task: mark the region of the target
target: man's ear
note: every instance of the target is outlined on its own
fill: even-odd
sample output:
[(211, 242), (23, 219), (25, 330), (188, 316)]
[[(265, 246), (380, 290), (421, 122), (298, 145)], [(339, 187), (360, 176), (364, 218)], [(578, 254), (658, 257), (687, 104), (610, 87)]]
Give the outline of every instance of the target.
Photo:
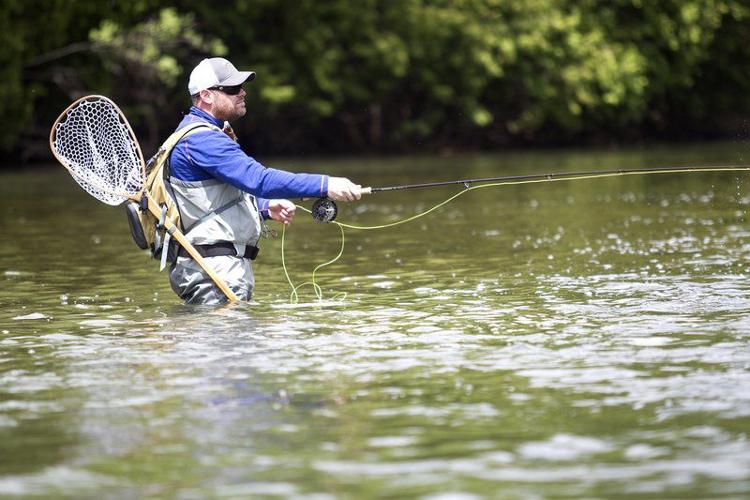
[(214, 97), (212, 92), (208, 90), (204, 90), (200, 91), (200, 96), (201, 100), (210, 105), (213, 104), (213, 97)]

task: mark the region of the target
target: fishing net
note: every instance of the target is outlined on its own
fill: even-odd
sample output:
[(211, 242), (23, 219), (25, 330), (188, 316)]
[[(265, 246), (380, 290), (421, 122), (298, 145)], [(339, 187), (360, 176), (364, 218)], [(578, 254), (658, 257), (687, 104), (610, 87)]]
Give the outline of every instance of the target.
[(62, 165), (66, 167), (80, 186), (97, 199), (110, 205), (118, 205), (130, 198), (139, 198), (145, 177), (141, 151), (136, 139), (127, 121), (117, 106), (108, 98), (101, 96), (87, 96), (77, 101), (62, 113), (53, 126), (50, 137), (50, 145), (53, 152)]

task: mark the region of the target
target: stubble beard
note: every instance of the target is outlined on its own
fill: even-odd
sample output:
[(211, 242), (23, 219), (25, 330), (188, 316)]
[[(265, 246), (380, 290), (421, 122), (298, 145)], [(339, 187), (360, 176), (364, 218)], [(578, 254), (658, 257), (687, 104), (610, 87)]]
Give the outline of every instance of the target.
[(226, 100), (223, 100), (212, 114), (218, 119), (224, 121), (232, 122), (245, 115), (246, 113), (246, 108), (244, 105), (244, 99), (236, 102), (232, 99), (227, 97)]

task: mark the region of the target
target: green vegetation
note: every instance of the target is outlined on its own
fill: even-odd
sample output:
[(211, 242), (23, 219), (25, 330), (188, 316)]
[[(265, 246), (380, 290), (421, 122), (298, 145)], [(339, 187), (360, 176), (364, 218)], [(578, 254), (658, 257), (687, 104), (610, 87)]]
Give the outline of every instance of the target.
[(250, 116), (237, 125), (248, 149), (272, 152), (432, 150), (436, 148), (491, 148), (509, 145), (614, 142), (650, 139), (733, 137), (743, 133), (750, 106), (750, 8), (745, 0), (528, 0), (521, 2), (510, 0), (329, 0), (237, 0), (220, 4), (154, 0), (94, 2), (83, 0), (5, 0), (0, 20), (3, 42), (0, 46), (0, 111), (6, 125), (0, 143), (8, 158), (46, 159), (46, 134), (54, 118), (74, 97), (99, 92), (119, 102), (136, 129), (147, 153), (173, 128), (188, 105), (186, 86), (188, 72), (203, 56), (226, 55), (238, 66), (258, 71), (258, 80), (248, 87)]

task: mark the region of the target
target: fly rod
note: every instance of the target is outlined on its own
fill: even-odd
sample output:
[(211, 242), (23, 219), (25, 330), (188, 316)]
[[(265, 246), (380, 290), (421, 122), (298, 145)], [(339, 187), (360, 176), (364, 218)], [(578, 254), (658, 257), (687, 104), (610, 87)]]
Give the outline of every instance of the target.
[(472, 184), (498, 182), (511, 184), (532, 181), (585, 179), (590, 178), (611, 177), (621, 175), (638, 175), (666, 173), (710, 172), (750, 170), (750, 166), (730, 165), (722, 166), (680, 166), (649, 168), (619, 169), (577, 172), (546, 173), (542, 174), (515, 175), (473, 179), (458, 180), (379, 187), (364, 188), (363, 192), (371, 193), (437, 187), (462, 184), (468, 187)]
[[(750, 171), (750, 165), (711, 165), (709, 166), (677, 166), (646, 168), (599, 170), (519, 175), (514, 175), (423, 183), (376, 187), (367, 187), (362, 189), (362, 194), (369, 194), (382, 192), (441, 187), (453, 185), (462, 185), (469, 190), (473, 184), (481, 184), (508, 185), (554, 181), (591, 179), (630, 175), (641, 175), (679, 173), (708, 172)], [(324, 223), (332, 222), (336, 217), (338, 210), (335, 202), (328, 198), (320, 198), (313, 204), (311, 212), (314, 220)]]

